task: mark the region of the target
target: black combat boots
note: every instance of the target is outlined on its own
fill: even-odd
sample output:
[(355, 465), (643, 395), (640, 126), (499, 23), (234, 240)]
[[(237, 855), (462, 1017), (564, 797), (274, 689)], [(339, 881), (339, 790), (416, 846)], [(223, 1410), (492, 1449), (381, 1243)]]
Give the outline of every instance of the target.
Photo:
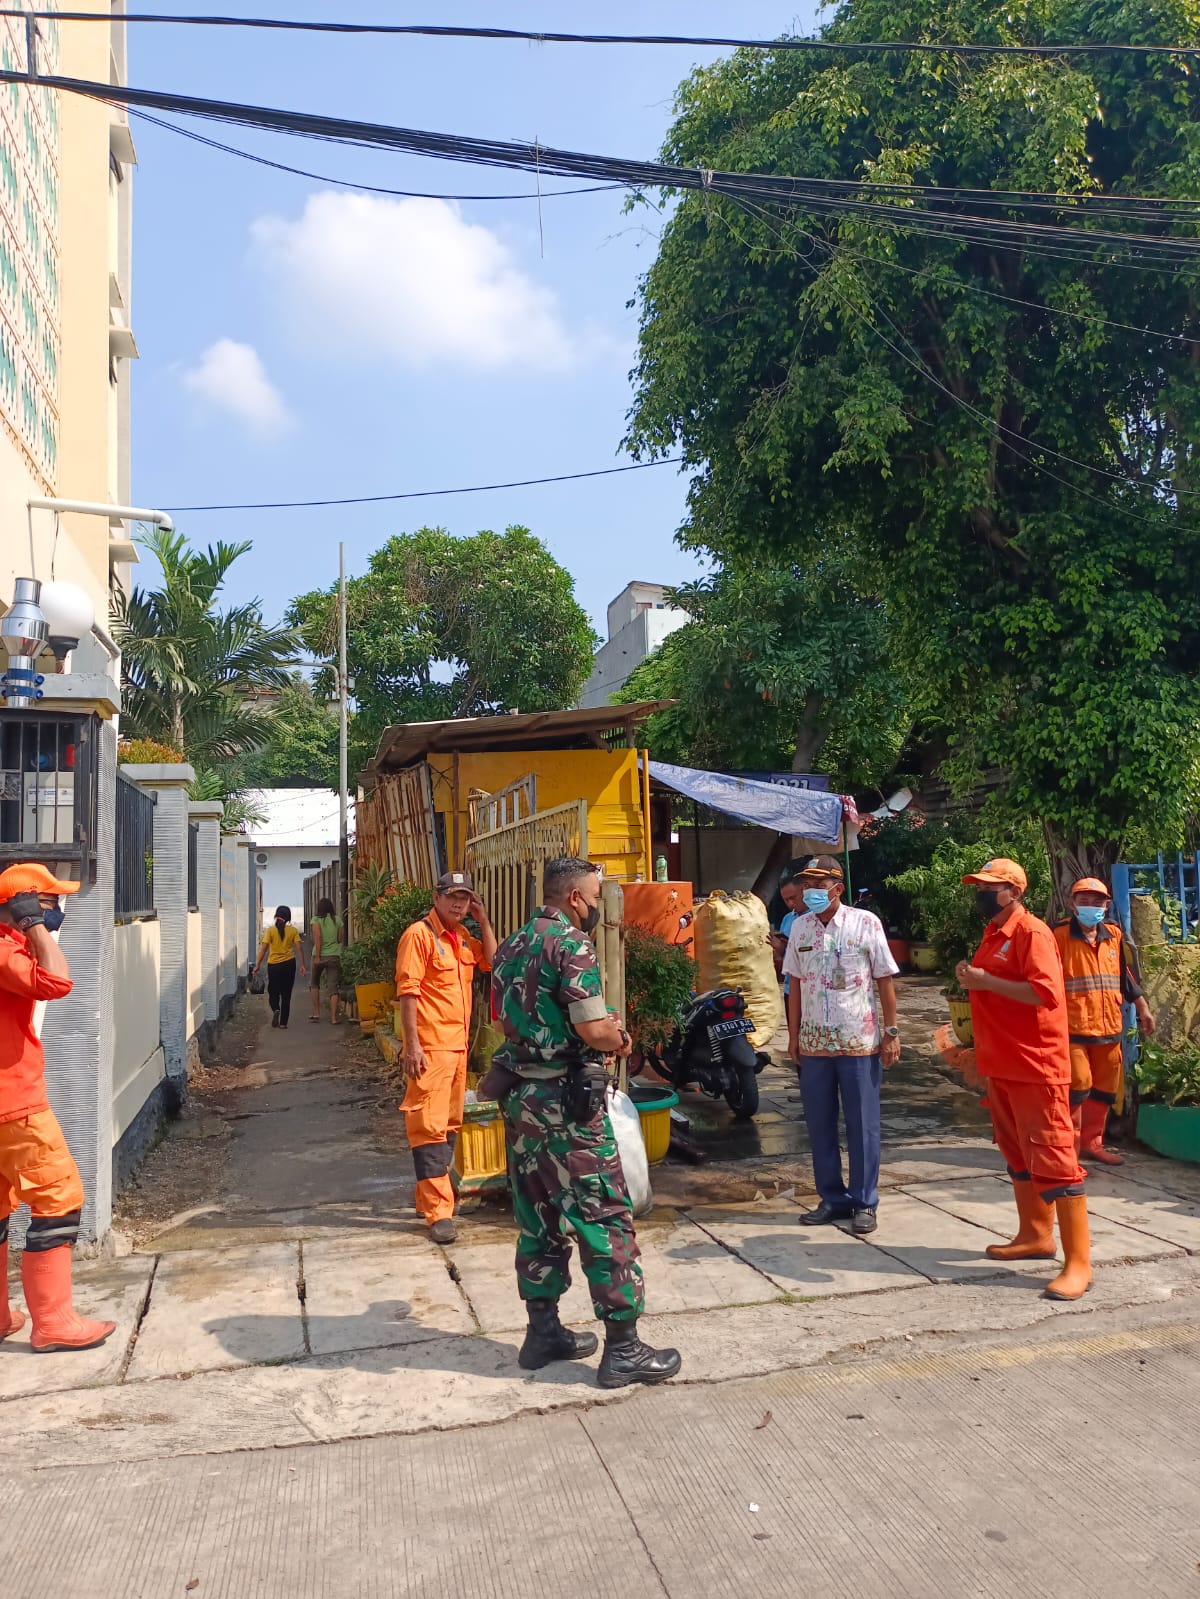
[(681, 1357), (675, 1349), (657, 1350), (641, 1342), (637, 1335), (637, 1321), (609, 1322), (605, 1324), (606, 1340), (598, 1376), (599, 1387), (613, 1389), (636, 1383), (652, 1385), (663, 1382), (677, 1374), (681, 1367)]
[(524, 1369), (535, 1370), (557, 1361), (584, 1358), (594, 1353), (598, 1345), (597, 1336), (590, 1332), (577, 1334), (563, 1327), (559, 1318), (557, 1300), (528, 1301), (527, 1307), (529, 1324), (526, 1336), (518, 1356), (519, 1365)]

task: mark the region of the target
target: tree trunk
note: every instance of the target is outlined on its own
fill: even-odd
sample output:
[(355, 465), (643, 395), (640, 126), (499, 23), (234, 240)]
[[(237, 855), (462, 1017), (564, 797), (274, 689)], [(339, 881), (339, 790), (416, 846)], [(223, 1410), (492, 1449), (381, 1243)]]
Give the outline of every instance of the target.
[[(1052, 879), (1052, 900), (1047, 913), (1050, 920), (1061, 918), (1070, 913), (1070, 891), (1074, 882), (1084, 877), (1096, 877), (1111, 889), (1112, 867), (1119, 853), (1117, 845), (1111, 841), (1089, 843), (1063, 834), (1051, 822), (1043, 822), (1043, 831), (1050, 860)], [(1034, 912), (1041, 914), (1040, 907), (1033, 906)]]
[(792, 763), (792, 771), (803, 773), (811, 772), (812, 766), (826, 741), (828, 732), (820, 713), (824, 703), (822, 696), (814, 691), (807, 695), (796, 737), (796, 745)]

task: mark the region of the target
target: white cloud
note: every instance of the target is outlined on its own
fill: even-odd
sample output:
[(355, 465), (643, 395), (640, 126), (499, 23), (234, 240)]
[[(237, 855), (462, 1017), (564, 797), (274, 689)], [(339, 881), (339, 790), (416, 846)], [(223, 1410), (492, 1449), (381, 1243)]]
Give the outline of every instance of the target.
[(259, 355), (252, 346), (223, 337), (205, 350), (197, 365), (184, 373), (183, 380), (185, 386), (214, 406), (224, 410), (262, 433), (279, 433), (292, 425), (292, 420), (281, 396), (270, 380)]
[(404, 366), (423, 369), (441, 360), (488, 371), (518, 366), (558, 371), (576, 362), (583, 348), (564, 325), (555, 295), (520, 269), (508, 245), (487, 227), (466, 221), (455, 203), (419, 198), (396, 199), (324, 192), (311, 196), (298, 220), (267, 215), (253, 224), (252, 235), (260, 259), (282, 288), (305, 337), (338, 342), (357, 354), (380, 355)]

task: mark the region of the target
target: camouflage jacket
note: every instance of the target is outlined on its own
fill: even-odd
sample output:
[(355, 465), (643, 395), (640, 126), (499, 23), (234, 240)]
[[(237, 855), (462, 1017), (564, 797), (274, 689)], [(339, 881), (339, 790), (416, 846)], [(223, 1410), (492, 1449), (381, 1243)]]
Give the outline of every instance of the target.
[(494, 1013), (505, 1038), (493, 1061), (529, 1079), (563, 1076), (569, 1064), (582, 1058), (584, 1047), (572, 1024), (604, 1019), (607, 1014), (595, 950), (590, 938), (575, 927), (563, 913), (544, 907), (536, 911), (533, 919), (500, 944), (493, 961), (492, 992)]

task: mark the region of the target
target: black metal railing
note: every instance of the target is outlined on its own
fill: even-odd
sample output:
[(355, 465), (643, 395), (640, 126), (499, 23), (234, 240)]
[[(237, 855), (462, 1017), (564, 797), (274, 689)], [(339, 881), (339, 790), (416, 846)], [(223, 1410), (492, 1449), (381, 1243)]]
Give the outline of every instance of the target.
[(198, 910), (198, 857), (199, 823), (189, 822), (187, 840), (187, 901), (189, 910)]
[(133, 918), (154, 914), (154, 823), (156, 796), (142, 789), (122, 773), (117, 772), (115, 829), (116, 847), (115, 913), (118, 918)]

